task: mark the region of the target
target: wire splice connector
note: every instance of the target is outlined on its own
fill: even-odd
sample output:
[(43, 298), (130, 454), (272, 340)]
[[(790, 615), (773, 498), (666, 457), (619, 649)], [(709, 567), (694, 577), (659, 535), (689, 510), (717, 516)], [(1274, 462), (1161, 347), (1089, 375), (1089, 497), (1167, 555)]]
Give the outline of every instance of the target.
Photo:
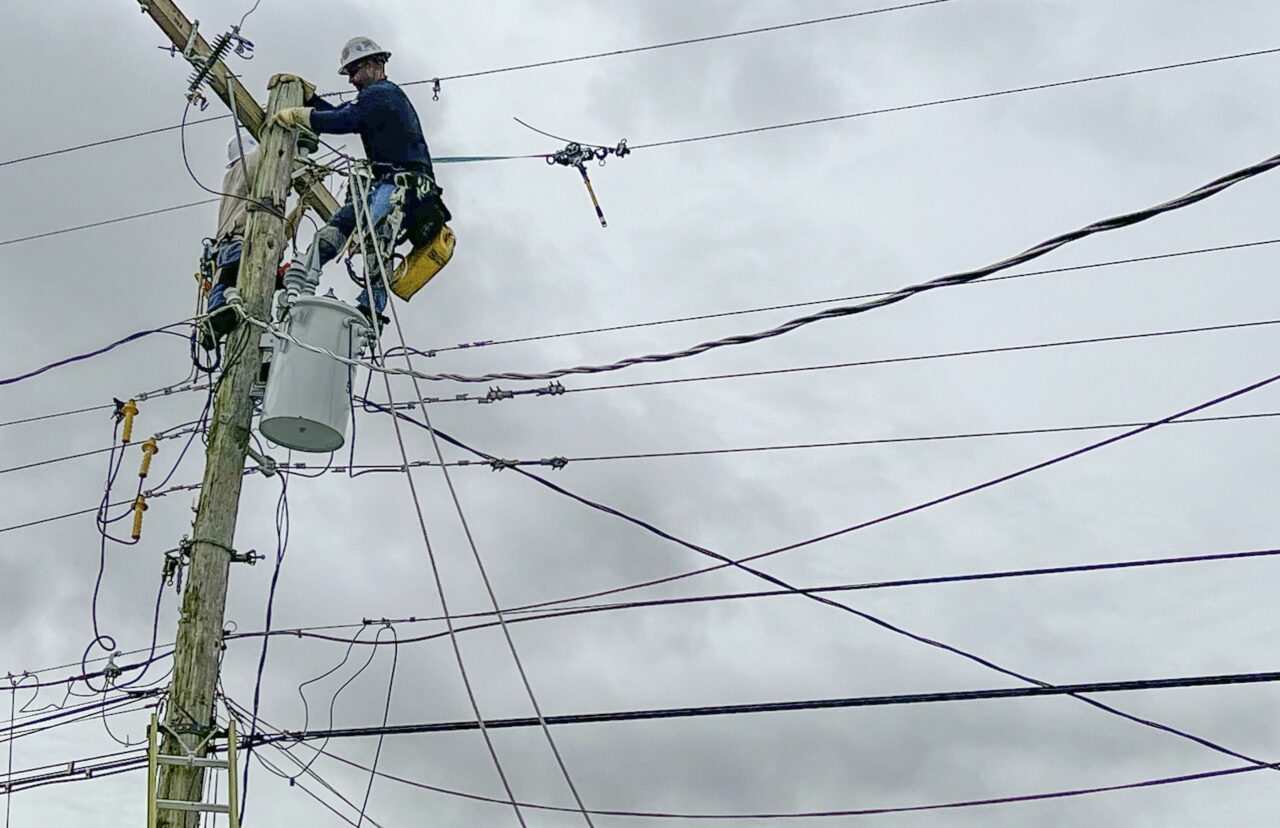
[(123, 422), (123, 426), (121, 442), (125, 445), (131, 443), (133, 425), (134, 419), (139, 412), (137, 405), (135, 400), (131, 398), (122, 406), (118, 410)]
[(148, 475), (153, 456), (159, 451), (157, 437), (153, 436), (142, 444), (141, 448), (143, 453), (139, 474), (139, 479), (145, 479)]
[(148, 508), (145, 495), (139, 494), (134, 502), (133, 507), (134, 516), (131, 536), (134, 541), (140, 540), (142, 530), (143, 518), (143, 514)]

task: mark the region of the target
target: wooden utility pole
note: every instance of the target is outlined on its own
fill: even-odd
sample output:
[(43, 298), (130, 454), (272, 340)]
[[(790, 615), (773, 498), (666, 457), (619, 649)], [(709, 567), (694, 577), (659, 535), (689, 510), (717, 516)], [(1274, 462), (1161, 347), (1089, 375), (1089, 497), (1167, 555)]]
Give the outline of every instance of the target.
[[(210, 428), (205, 471), (190, 551), (189, 574), (179, 625), (162, 753), (206, 755), (206, 737), (214, 725), (214, 705), (222, 645), (225, 604), (239, 501), (254, 409), (250, 393), (261, 366), (260, 329), (243, 323), (227, 338), (226, 357)], [(292, 81), (272, 90), (265, 110), (220, 60), (208, 67), (207, 82), (245, 128), (260, 141), (259, 164), (252, 190), (238, 285), (245, 311), (256, 319), (269, 319), (276, 274), (285, 244), (283, 215), (287, 196), (292, 186), (325, 221), (338, 209), (338, 203), (329, 190), (309, 176), (292, 177), (294, 162), (294, 131), (268, 127), (269, 117), (283, 107), (303, 105), (301, 84)], [(212, 48), (172, 0), (138, 0), (143, 12), (152, 18), (174, 46), (195, 64), (203, 64)], [(161, 765), (156, 793), (160, 800), (201, 801), (205, 769), (197, 765)], [(195, 828), (200, 814), (163, 810), (157, 823), (164, 828)]]
[[(259, 328), (243, 323), (229, 337), (224, 351), (227, 355), (211, 421), (205, 471), (190, 551), (189, 573), (178, 631), (166, 722), (168, 729), (163, 753), (179, 756), (201, 743), (214, 723), (214, 698), (220, 663), (227, 587), (237, 515), (253, 413), (251, 387), (258, 377), (261, 361)], [(285, 245), (284, 206), (290, 188), (294, 149), (294, 132), (277, 127), (263, 130), (257, 174), (253, 184), (238, 284), (246, 313), (258, 319), (269, 319), (278, 263)], [(157, 790), (160, 799), (200, 801), (205, 768), (168, 765), (161, 767)], [(268, 112), (302, 104), (302, 84), (292, 82), (278, 85), (270, 94)], [(164, 826), (194, 826), (199, 815), (165, 812), (159, 823)], [(185, 749), (177, 743), (175, 733), (184, 735)]]

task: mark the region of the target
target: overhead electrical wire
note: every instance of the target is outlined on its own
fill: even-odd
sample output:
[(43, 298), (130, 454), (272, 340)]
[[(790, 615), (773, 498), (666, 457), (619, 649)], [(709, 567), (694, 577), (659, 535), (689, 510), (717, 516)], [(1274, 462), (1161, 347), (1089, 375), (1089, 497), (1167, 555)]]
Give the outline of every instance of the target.
[[(802, 595), (868, 591), (1101, 572), (1280, 557), (1280, 549), (1264, 549), (1243, 552), (1217, 553), (974, 573), (923, 577), (847, 584), (721, 593), (565, 607), (550, 611), (509, 609), (503, 611), (512, 617), (508, 623), (521, 623), (637, 609), (704, 604)], [(363, 640), (358, 635), (350, 638), (328, 635), (328, 631), (351, 630), (359, 632), (376, 625), (437, 623), (445, 620), (440, 616), (364, 619), (361, 623), (239, 632), (226, 636), (224, 640), (249, 639), (267, 636), (319, 640), (351, 645), (382, 646), (387, 642)], [(439, 632), (400, 639), (398, 643), (404, 645), (440, 639), (443, 635)], [(454, 621), (490, 618), (493, 614), (490, 610), (451, 615)], [(459, 633), (492, 628), (497, 622), (481, 621), (456, 628)]]
[[(910, 705), (950, 702), (1063, 696), (1267, 683), (1280, 682), (1280, 672), (1253, 672), (1236, 674), (1188, 676), (1174, 678), (1085, 683), (852, 697), (764, 703), (733, 704), (635, 710), (598, 713), (545, 716), (547, 725), (608, 723), (767, 713)], [(258, 744), (291, 741), (469, 731), (481, 726), (474, 720), (376, 727), (362, 727), (300, 732), (287, 731), (281, 735), (259, 737)], [(530, 717), (485, 720), (484, 726), (494, 730), (538, 727), (538, 720)], [(1262, 763), (1266, 767), (1280, 768), (1280, 764)]]
[[(693, 315), (526, 336), (506, 339), (481, 340), (431, 348), (413, 349), (413, 353), (430, 358), (446, 352), (476, 349), (619, 331), (630, 330), (807, 307), (890, 296), (890, 291), (841, 296)], [(1037, 276), (1079, 271), (1260, 247), (1280, 243), (1280, 237), (1263, 240), (1112, 260), (991, 277), (969, 285), (982, 285)], [(398, 350), (388, 349), (388, 356), (396, 355)]]
[[(632, 150), (646, 149), (713, 140), (723, 138), (799, 127), (985, 99), (1178, 69), (1280, 53), (1280, 48), (1275, 48), (1104, 74), (1062, 81), (928, 101), (819, 118), (633, 145)], [(1, 247), (126, 221), (168, 213), (219, 201), (213, 198), (96, 222), (0, 241)], [(434, 159), (436, 163), (528, 159), (546, 159), (549, 153), (529, 153), (518, 155), (496, 156), (476, 156)], [(179, 129), (180, 124), (156, 131)], [(112, 141), (106, 140), (88, 146), (97, 146)], [(16, 163), (29, 159), (15, 159), (9, 163)], [(54, 152), (31, 157), (45, 157)]]
[[(675, 450), (603, 455), (545, 457), (540, 459), (512, 460), (497, 458), (486, 461), (447, 461), (443, 466), (498, 470), (522, 467), (550, 467), (560, 469), (572, 464), (639, 460), (702, 457), (760, 453), (938, 442), (1128, 429), (1149, 425), (1151, 421), (1130, 422), (955, 433), (918, 436), (896, 437), (688, 450)], [(1278, 412), (1188, 418), (1175, 421), (1169, 425), (1251, 421), (1280, 417)], [(333, 467), (331, 471), (337, 473), (355, 472), (354, 476), (370, 473), (404, 473), (405, 464), (364, 464)], [(412, 461), (407, 467), (440, 467), (440, 462), (429, 461)], [(279, 470), (288, 471), (288, 467), (281, 465)]]
[[(1174, 199), (1137, 211), (1101, 220), (1076, 230), (1055, 236), (1010, 257), (983, 267), (951, 274), (902, 288), (886, 296), (859, 304), (835, 307), (797, 318), (769, 329), (705, 341), (683, 350), (632, 357), (601, 365), (585, 365), (535, 373), (497, 372), (476, 376), (452, 373), (430, 374), (411, 373), (420, 380), (473, 383), (506, 380), (552, 380), (571, 375), (610, 372), (638, 365), (660, 363), (697, 356), (715, 349), (753, 343), (786, 334), (814, 323), (860, 314), (898, 303), (924, 292), (977, 281), (996, 273), (1039, 258), (1081, 239), (1130, 227), (1159, 216), (1191, 206), (1280, 166), (1280, 155), (1275, 155), (1262, 161), (1223, 176)], [(407, 373), (401, 369), (373, 368), (394, 373)]]
[(735, 38), (831, 23), (942, 4), (950, 0), (921, 0), (921, 2), (913, 2), (812, 19), (667, 42), (643, 46), (599, 52), (564, 58), (546, 60), (407, 82), (399, 85), (410, 86), (482, 77), (633, 54)]
[[(432, 448), (439, 462), (441, 472), (479, 575), (526, 695), (537, 719), (543, 721), (542, 709), (513, 638), (508, 629), (495, 591), (451, 476), (445, 466), (442, 447), (432, 427), (429, 415), (424, 408), (423, 421), (431, 437)], [(595, 827), (578, 788), (549, 728), (543, 723), (541, 730), (562, 777), (588, 828)], [(366, 208), (364, 212), (366, 222), (365, 230), (372, 242), (379, 269), (379, 277), (384, 285), (390, 284), (373, 220)], [(406, 365), (412, 372), (413, 366), (395, 303), (391, 303), (390, 308)], [(398, 419), (392, 417), (402, 460), (405, 464), (409, 462)], [(406, 469), (405, 473), (420, 521), (421, 511), (411, 470)], [(368, 191), (361, 191), (354, 201), (358, 205), (372, 203)], [(365, 289), (371, 298), (374, 293), (366, 258)], [(388, 402), (394, 402), (389, 378), (384, 376)], [(514, 796), (508, 788), (518, 821), (524, 824), (524, 819), (514, 801)], [(413, 384), (415, 393), (421, 402), (422, 390), (415, 377)], [(374, 315), (374, 342), (379, 340), (378, 319)], [(447, 615), (442, 588), (440, 594), (442, 610)], [(428, 546), (426, 528), (423, 522), (423, 537)], [(477, 722), (481, 721), (478, 707), (475, 707)], [(431, 567), (436, 572), (436, 563), (432, 555)], [(460, 650), (458, 662), (461, 668)], [(362, 212), (357, 205), (357, 214)]]
[[(592, 501), (522, 469), (515, 470), (540, 484), (591, 508), (616, 516), (663, 538), (718, 561), (716, 565), (625, 587), (602, 591), (568, 600), (582, 600), (616, 594), (631, 589), (662, 584), (729, 567), (738, 568), (777, 587), (793, 589), (794, 585), (752, 566), (748, 562), (827, 540), (927, 509), (995, 486), (1137, 435), (1159, 425), (1152, 424), (1107, 439), (1045, 461), (926, 502), (836, 531), (745, 558), (734, 559), (687, 541), (611, 507)], [(1034, 685), (1045, 685), (1042, 681), (998, 664), (977, 654), (916, 633), (871, 614), (823, 596), (804, 593), (810, 599), (851, 614), (896, 634), (961, 657), (992, 670)], [(1258, 763), (1257, 759), (1186, 731), (1134, 715), (1086, 696), (1074, 696), (1077, 700), (1134, 723), (1171, 734), (1224, 754)], [(1171, 422), (1279, 381), (1280, 374), (1165, 418), (1164, 422)], [(469, 452), (481, 454), (465, 444), (437, 430), (439, 438)], [(555, 605), (563, 600), (530, 605), (521, 609)], [(396, 412), (397, 419), (401, 418), (425, 428), (424, 424)]]
[[(837, 22), (950, 2), (950, 0), (923, 0), (908, 3), (831, 16), (648, 45), (502, 67), (443, 76), (436, 78), (407, 81), (399, 84), (403, 87), (447, 82), (522, 71), (539, 68), (601, 59), (746, 36)], [(180, 124), (167, 126), (1, 161), (0, 168), (30, 161), (135, 139), (180, 129)], [(220, 115), (192, 121), (192, 125), (207, 123), (227, 119), (231, 115)], [(325, 97), (346, 94), (345, 92), (328, 92)]]
[[(1268, 769), (1255, 764), (1229, 769), (1151, 779), (1127, 783), (980, 799), (974, 799), (910, 806), (896, 806), (881, 808), (835, 809), (788, 812), (744, 813), (704, 813), (654, 812), (596, 808), (591, 809), (591, 815), (671, 820), (715, 820), (722, 821), (799, 819), (883, 815), (897, 813), (959, 809), (1077, 797), (1099, 793), (1133, 790), (1236, 775)], [(429, 784), (377, 770), (377, 775), (388, 780), (414, 788), (461, 799), (498, 805), (508, 805), (505, 800)], [(299, 745), (339, 763), (360, 771), (369, 772), (368, 766), (303, 741)], [(520, 806), (533, 810), (562, 813), (577, 813), (576, 809), (539, 803), (522, 802)]]
[[(18, 530), (71, 518), (95, 513), (100, 510), (100, 505), (96, 505), (90, 508), (25, 522), (23, 523), (0, 527), (0, 533)], [(158, 491), (147, 493), (148, 500), (161, 497), (177, 492), (198, 490), (202, 484), (196, 483), (192, 484), (174, 486)], [(129, 499), (113, 502), (107, 505), (112, 508), (134, 504), (134, 498)], [(247, 472), (252, 473), (252, 469)]]
[[(1085, 446), (919, 503), (835, 530), (739, 559), (724, 558), (718, 564), (625, 586), (509, 608), (510, 612), (522, 612), (552, 607), (573, 602), (600, 598), (687, 579), (741, 564), (793, 551), (904, 517), (989, 489), (1134, 437), (1156, 428), (1173, 423), (1280, 381), (1279, 374), (1212, 399), (1164, 418)], [(696, 544), (678, 537), (648, 522), (606, 505), (591, 500), (522, 468), (515, 468), (515, 472), (554, 492), (590, 508), (619, 518), (658, 537), (702, 554), (716, 554)], [(493, 459), (489, 455), (436, 428), (441, 439), (458, 448), (485, 459)], [(397, 411), (397, 419), (424, 429), (422, 422)], [(379, 408), (375, 402), (366, 404)]]
[(12, 385), (38, 376), (64, 366), (96, 357), (135, 341), (158, 334), (170, 334), (185, 337), (172, 329), (191, 326), (195, 320), (185, 320), (156, 328), (144, 330), (132, 333), (100, 348), (55, 361), (26, 372), (8, 377), (0, 377), (0, 386)]
[(914, 110), (1002, 97), (1156, 73), (1257, 57), (1280, 54), (1280, 48), (1271, 48), (1129, 70), (1120, 71), (1067, 80), (1015, 87), (996, 91), (937, 99), (915, 103), (769, 125), (630, 145), (632, 151), (688, 144), (855, 119)]
[[(111, 446), (102, 448), (90, 450), (4, 468), (0, 468), (0, 475), (42, 467), (68, 461), (111, 452), (122, 447), (116, 446)], [(188, 429), (195, 423), (186, 423), (171, 429), (167, 429), (152, 435), (160, 442), (179, 438), (189, 433)], [(134, 443), (127, 447), (140, 447), (142, 443)]]
[(66, 234), (159, 215), (184, 210), (189, 208), (217, 203), (220, 199), (216, 198), (209, 198), (158, 209), (82, 224), (0, 241), (0, 247), (8, 246)]
[[(500, 783), (510, 803), (518, 823), (525, 828), (526, 821), (519, 807), (509, 778), (490, 735), (483, 725), (484, 717), (457, 638), (452, 632), (452, 622), (447, 622), (450, 633), (450, 644), (467, 699)], [(447, 596), (435, 550), (430, 537), (423, 508), (413, 474), (405, 473), (405, 479), (423, 542), (429, 568), (442, 612), (446, 617), (450, 614)], [(352, 197), (357, 225), (372, 243), (380, 271), (383, 263), (375, 223), (369, 214), (369, 195), (366, 181), (358, 176), (352, 180)], [(408, 463), (407, 448), (398, 417), (391, 418), (398, 449), (404, 462)], [(375, 295), (367, 256), (364, 260), (363, 274), (365, 295), (372, 299)], [(371, 315), (372, 335), (375, 351), (380, 340), (383, 324), (378, 313)], [(383, 375), (387, 400), (394, 404), (394, 395), (389, 377)], [(403, 344), (403, 331), (399, 326), (397, 314), (397, 332)], [(390, 306), (393, 314), (397, 313), (393, 302)], [(385, 273), (381, 273), (385, 285)], [(462, 526), (466, 530), (465, 518)]]

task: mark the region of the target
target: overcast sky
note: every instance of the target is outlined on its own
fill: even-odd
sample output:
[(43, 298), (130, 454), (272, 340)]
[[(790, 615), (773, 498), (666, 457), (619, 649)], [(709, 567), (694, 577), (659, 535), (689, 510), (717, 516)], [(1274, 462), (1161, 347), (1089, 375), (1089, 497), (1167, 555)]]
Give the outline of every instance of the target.
[[(1263, 57), (790, 130), (643, 151), (590, 172), (610, 223), (601, 230), (576, 172), (533, 160), (439, 166), (460, 242), (453, 264), (399, 313), (411, 345), (433, 348), (873, 292), (984, 264), (1094, 220), (1154, 204), (1276, 153), (1276, 56)], [(426, 85), (410, 88), (434, 155), (521, 154), (560, 148), (511, 119), (586, 141), (646, 143), (1273, 48), (1280, 10), (1266, 0), (956, 0), (930, 7), (662, 51), (446, 83), (437, 103)], [(859, 368), (433, 406), (435, 425), (496, 456), (537, 459), (919, 436), (1155, 420), (1275, 374), (1276, 330), (1260, 328)], [(554, 737), (590, 808), (722, 814), (909, 806), (1117, 784), (1238, 766), (1239, 761), (1061, 697), (553, 728)], [(1265, 419), (1166, 427), (976, 495), (761, 562), (767, 572), (805, 586), (1276, 547), (1274, 421)], [(800, 596), (620, 611), (516, 625), (511, 632), (545, 713), (554, 714), (1016, 686), (1017, 681)], [(1064, 683), (1276, 670), (1275, 558), (855, 593), (838, 600), (1044, 681)], [(577, 388), (1278, 319), (1272, 246), (932, 291), (881, 311), (682, 361), (563, 382)], [(677, 458), (583, 462), (535, 472), (712, 550), (739, 558), (903, 509), (1081, 447), (1114, 431)], [(265, 0), (244, 26), (258, 57), (233, 65), (262, 101), (270, 74), (291, 70), (332, 91), (341, 44), (361, 33), (392, 49), (391, 79), (414, 80), (875, 8), (870, 0), (429, 3)], [(0, 377), (190, 316), (200, 239), (214, 231), (215, 204), (0, 248)], [(132, 1), (8, 5), (0, 36), (9, 88), (0, 161), (179, 122), (188, 69)], [(275, 606), (275, 628), (438, 614), (439, 601), (403, 474), (291, 479), (290, 539)], [(605, 590), (704, 566), (707, 559), (505, 471), (454, 469), (458, 496), (501, 604), (509, 607)], [(0, 168), (0, 241), (207, 198), (185, 170), (177, 131)], [(99, 536), (89, 515), (0, 534), (0, 674), (77, 662), (89, 641)], [(1036, 803), (824, 822), (916, 826), (1259, 825), (1280, 806), (1275, 780), (1267, 773)], [(1280, 180), (1264, 176), (1174, 215), (1068, 247), (1032, 267), (1055, 268), (1276, 238)], [(455, 351), (415, 362), (425, 372), (535, 371), (673, 349), (791, 319), (793, 310)], [(93, 405), (181, 380), (190, 367), (184, 343), (161, 335), (0, 390), (0, 422)], [(1253, 685), (1112, 695), (1105, 701), (1267, 760), (1280, 760), (1279, 688)], [(138, 547), (109, 547), (98, 618), (123, 649), (146, 647), (162, 554), (189, 531), (195, 492), (154, 500)], [(145, 779), (136, 773), (14, 795), (13, 826), (115, 826), (143, 820)], [(380, 768), (409, 780), (492, 797), (503, 793), (479, 734), (389, 737)], [(101, 455), (0, 475), (0, 526), (92, 507), (101, 495), (106, 457)], [(401, 646), (390, 718), (396, 724), (472, 717), (446, 639)], [(488, 600), (438, 469), (414, 475), (452, 611), (484, 611)], [(305, 726), (298, 686), (342, 662), (345, 644), (276, 637), (270, 646), (261, 713), (275, 727)], [(510, 806), (476, 803), (379, 778), (367, 814), (381, 825), (516, 825)], [(0, 428), (0, 468), (108, 446), (112, 422), (104, 411)], [(502, 636), (488, 629), (459, 636), (467, 669), (487, 718), (531, 714)], [(541, 734), (533, 729), (494, 733), (496, 749), (520, 799), (573, 804)], [(339, 819), (254, 763), (248, 817), (251, 825), (339, 825)], [(15, 770), (118, 750), (99, 719), (16, 741)], [(392, 653), (385, 647), (333, 705), (335, 727), (379, 724)], [(247, 478), (235, 546), (272, 553), (278, 480)], [(233, 568), (227, 615), (241, 631), (262, 630), (271, 565)], [(206, 186), (221, 182), (229, 121), (186, 130), (190, 167)], [(747, 574), (723, 571), (625, 595), (637, 599), (769, 588)], [(204, 398), (191, 393), (142, 403), (136, 432), (144, 436), (197, 418)], [(388, 418), (358, 414), (357, 463), (401, 462)], [(259, 641), (230, 642), (222, 681), (233, 701), (250, 704)], [(340, 670), (309, 687), (310, 726), (326, 727), (329, 700), (371, 652), (362, 646)], [(181, 6), (209, 34), (236, 23), (249, 1), (186, 0)], [(346, 798), (361, 801), (369, 775), (324, 758), (314, 766)], [(1267, 388), (1213, 410), (1213, 414), (1280, 411), (1280, 390)], [(332, 741), (332, 753), (367, 764), (375, 739)], [(197, 442), (172, 482), (198, 483), (204, 466)], [(527, 812), (529, 826), (581, 825), (580, 815)], [(110, 720), (117, 736), (143, 737), (145, 713)], [(113, 498), (132, 497), (138, 454), (128, 455)], [(426, 431), (408, 428), (409, 459), (434, 457)], [(180, 598), (166, 592), (160, 638), (171, 642)], [(349, 301), (357, 292), (335, 264), (323, 283)], [(167, 475), (181, 444), (165, 441), (155, 467)], [(597, 817), (600, 826), (696, 823)], [(439, 383), (425, 393), (444, 396), (488, 388)], [(400, 638), (440, 631), (430, 623), (396, 625)]]

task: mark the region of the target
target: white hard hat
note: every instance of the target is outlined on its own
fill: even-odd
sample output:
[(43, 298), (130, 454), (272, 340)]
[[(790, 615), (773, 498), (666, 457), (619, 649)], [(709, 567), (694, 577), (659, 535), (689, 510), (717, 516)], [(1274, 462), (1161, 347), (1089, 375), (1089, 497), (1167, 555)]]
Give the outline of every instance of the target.
[(258, 146), (257, 141), (250, 135), (246, 133), (238, 138), (233, 135), (229, 140), (227, 148), (228, 163), (227, 166), (230, 167), (240, 160), (241, 154), (240, 145), (243, 140), (243, 148), (245, 156)]
[(367, 58), (380, 55), (387, 59), (391, 58), (391, 52), (382, 48), (374, 41), (367, 37), (355, 37), (347, 42), (341, 53), (339, 73), (345, 75), (350, 65), (355, 62)]

